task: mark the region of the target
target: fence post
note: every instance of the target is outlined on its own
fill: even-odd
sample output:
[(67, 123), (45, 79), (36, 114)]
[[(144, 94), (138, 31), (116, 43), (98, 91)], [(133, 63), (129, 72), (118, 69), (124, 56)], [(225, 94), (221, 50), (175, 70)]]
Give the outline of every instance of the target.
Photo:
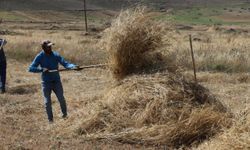
[(84, 0), (84, 8), (85, 22), (85, 28), (86, 32), (88, 32), (88, 28), (87, 15), (87, 11), (86, 0)]
[(196, 85), (197, 83), (196, 70), (196, 68), (194, 56), (193, 48), (192, 41), (192, 37), (190, 33), (189, 37), (190, 43), (191, 53), (193, 65), (194, 74), (194, 78)]

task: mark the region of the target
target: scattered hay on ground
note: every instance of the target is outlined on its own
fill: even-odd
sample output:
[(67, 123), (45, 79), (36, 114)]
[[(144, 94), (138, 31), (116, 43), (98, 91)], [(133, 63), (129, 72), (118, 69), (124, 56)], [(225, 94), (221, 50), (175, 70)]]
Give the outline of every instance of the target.
[(250, 105), (248, 105), (245, 110), (240, 111), (240, 112), (234, 119), (232, 127), (228, 129), (224, 129), (226, 130), (220, 135), (219, 135), (215, 138), (203, 144), (199, 147), (199, 149), (206, 150), (206, 149), (211, 150), (209, 149), (220, 150), (226, 150), (230, 149), (237, 150), (245, 150), (250, 149)]
[(39, 85), (35, 84), (36, 85), (21, 85), (13, 87), (12, 86), (9, 90), (8, 88), (8, 93), (16, 95), (19, 95), (30, 94), (34, 93), (38, 91)]
[(109, 53), (109, 61), (110, 67), (114, 75), (117, 79), (121, 79), (130, 74), (135, 73), (141, 72), (152, 69), (152, 67), (157, 67), (157, 63), (163, 63), (163, 56), (155, 50), (163, 45), (163, 37), (164, 33), (163, 26), (158, 23), (151, 18), (150, 19), (150, 14), (146, 13), (145, 8), (137, 8), (134, 10), (129, 10), (121, 12), (117, 19), (113, 22), (111, 27), (106, 30), (102, 41), (102, 45)]

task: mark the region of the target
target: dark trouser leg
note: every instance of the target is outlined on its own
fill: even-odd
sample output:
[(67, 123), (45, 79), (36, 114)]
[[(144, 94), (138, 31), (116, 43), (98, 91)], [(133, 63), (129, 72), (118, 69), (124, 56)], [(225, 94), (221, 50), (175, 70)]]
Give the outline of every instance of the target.
[(2, 92), (5, 92), (6, 76), (6, 71), (7, 65), (6, 61), (2, 61), (4, 62), (0, 62), (0, 69), (1, 83), (1, 87), (0, 87)]
[(42, 90), (43, 92), (45, 105), (46, 111), (48, 118), (49, 121), (53, 121), (53, 115), (52, 108), (51, 99), (52, 87), (52, 83), (48, 83), (44, 82), (42, 84)]
[(56, 82), (53, 87), (53, 90), (56, 95), (58, 100), (60, 104), (61, 110), (64, 118), (65, 117), (67, 116), (67, 107), (65, 99), (63, 94), (63, 90), (62, 83), (60, 82)]

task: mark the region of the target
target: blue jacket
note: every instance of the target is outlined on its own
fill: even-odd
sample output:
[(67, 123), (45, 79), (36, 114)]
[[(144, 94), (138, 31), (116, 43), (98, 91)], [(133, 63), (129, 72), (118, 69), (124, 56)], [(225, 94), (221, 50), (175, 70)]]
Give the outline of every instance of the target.
[[(1, 62), (6, 62), (6, 59), (3, 47), (1, 48), (0, 49), (0, 62), (3, 63)], [(0, 39), (0, 46), (3, 45), (3, 46), (8, 42), (6, 40)]]
[(51, 73), (47, 72), (43, 72), (43, 68), (48, 68), (46, 69), (53, 70), (58, 69), (59, 65), (59, 63), (65, 67), (65, 68), (70, 69), (74, 68), (76, 65), (69, 63), (68, 62), (64, 60), (64, 58), (59, 55), (60, 54), (52, 50), (52, 54), (50, 55), (45, 54), (45, 52), (43, 51), (36, 56), (29, 68), (29, 72), (38, 73), (42, 73), (41, 77), (43, 82), (49, 82), (60, 81), (60, 77), (59, 72), (53, 72)]
[(6, 59), (5, 54), (3, 49), (4, 48), (0, 49), (0, 63), (5, 62), (6, 62)]

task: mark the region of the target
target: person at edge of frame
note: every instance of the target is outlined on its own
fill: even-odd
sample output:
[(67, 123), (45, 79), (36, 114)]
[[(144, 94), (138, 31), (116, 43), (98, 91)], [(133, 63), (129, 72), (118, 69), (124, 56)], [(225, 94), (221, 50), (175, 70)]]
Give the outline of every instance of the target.
[(5, 93), (6, 91), (6, 86), (5, 88), (6, 80), (6, 75), (7, 65), (7, 61), (4, 50), (4, 47), (7, 43), (8, 42), (4, 39), (0, 39), (0, 84), (1, 94)]

